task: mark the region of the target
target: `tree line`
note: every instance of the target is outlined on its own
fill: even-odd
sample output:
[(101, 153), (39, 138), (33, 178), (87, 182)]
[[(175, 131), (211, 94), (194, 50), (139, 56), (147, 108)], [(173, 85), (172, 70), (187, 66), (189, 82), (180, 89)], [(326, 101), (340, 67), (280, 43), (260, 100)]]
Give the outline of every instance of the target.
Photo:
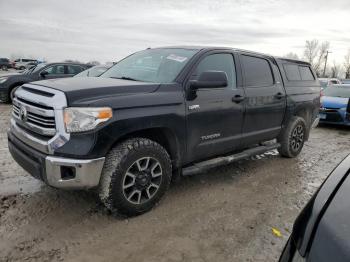
[(306, 40), (305, 45), (302, 57), (300, 57), (295, 53), (291, 52), (285, 55), (284, 57), (292, 59), (301, 59), (311, 64), (318, 77), (344, 78), (350, 79), (350, 48), (346, 54), (345, 54), (343, 62), (339, 64), (334, 59), (333, 62), (329, 61), (330, 48), (330, 44), (328, 41), (320, 42), (315, 39), (312, 40)]

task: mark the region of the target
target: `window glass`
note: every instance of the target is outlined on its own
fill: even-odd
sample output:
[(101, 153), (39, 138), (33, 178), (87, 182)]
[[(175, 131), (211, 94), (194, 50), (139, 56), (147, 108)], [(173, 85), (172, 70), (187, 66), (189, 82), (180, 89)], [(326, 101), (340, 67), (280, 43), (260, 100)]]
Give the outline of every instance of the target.
[(231, 88), (235, 88), (236, 86), (236, 75), (234, 62), (233, 57), (231, 54), (226, 54), (222, 53), (224, 54), (215, 54), (209, 55), (202, 60), (200, 62), (197, 67), (193, 76), (197, 79), (199, 78), (200, 74), (206, 71), (222, 71), (226, 73), (227, 74), (228, 82), (228, 87)]
[(248, 87), (271, 86), (273, 85), (274, 81), (273, 82), (273, 77), (269, 63), (266, 59), (251, 56), (243, 55), (242, 56), (242, 64), (244, 69), (245, 75), (245, 85)]
[(301, 80), (315, 80), (310, 68), (311, 67), (303, 66), (299, 66), (300, 76), (301, 74)]
[(301, 79), (301, 71), (300, 73), (298, 65), (292, 64), (284, 64), (283, 66), (288, 80), (291, 81), (300, 81)]
[(49, 75), (60, 74), (64, 74), (64, 65), (57, 65), (50, 67), (44, 70), (47, 71)]
[(135, 53), (127, 57), (116, 64), (102, 75), (100, 77), (106, 77), (126, 79), (132, 79), (136, 81), (141, 81), (159, 83), (170, 83), (174, 81), (180, 72), (191, 58), (198, 50), (174, 48), (160, 48), (158, 49), (149, 49)]
[(68, 70), (68, 74), (72, 74), (74, 75), (79, 73), (83, 71), (82, 67), (74, 65), (69, 65), (67, 66)]

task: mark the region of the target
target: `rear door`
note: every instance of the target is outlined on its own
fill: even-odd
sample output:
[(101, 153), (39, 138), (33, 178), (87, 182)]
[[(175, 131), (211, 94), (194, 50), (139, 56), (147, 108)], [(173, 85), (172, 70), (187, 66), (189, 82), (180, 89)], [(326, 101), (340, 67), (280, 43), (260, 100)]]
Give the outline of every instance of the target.
[(242, 133), (243, 137), (242, 142), (244, 146), (275, 138), (280, 131), (286, 108), (286, 99), (285, 92), (277, 65), (274, 59), (266, 56), (258, 55), (247, 53), (240, 53), (240, 60), (243, 73), (243, 80), (246, 98), (245, 103), (246, 108)]
[[(212, 70), (226, 72), (228, 79), (228, 86), (221, 88), (213, 88), (197, 89), (195, 97), (187, 98), (186, 104), (187, 118), (187, 150), (189, 162), (206, 158), (232, 151), (239, 147), (243, 120), (243, 103), (236, 103), (231, 100), (236, 96), (243, 96), (243, 90), (237, 87), (237, 74), (236, 65), (233, 54), (229, 52), (211, 52), (203, 55), (197, 62), (190, 75), (189, 80), (196, 80), (202, 72)], [(189, 88), (188, 81), (186, 88)]]

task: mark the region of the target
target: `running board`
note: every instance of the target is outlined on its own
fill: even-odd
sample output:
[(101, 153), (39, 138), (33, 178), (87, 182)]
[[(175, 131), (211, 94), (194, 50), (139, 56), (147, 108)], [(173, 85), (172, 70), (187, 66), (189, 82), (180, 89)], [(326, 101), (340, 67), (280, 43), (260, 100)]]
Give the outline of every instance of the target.
[(184, 176), (188, 176), (196, 174), (201, 173), (215, 167), (223, 165), (226, 165), (245, 158), (261, 154), (266, 152), (272, 150), (276, 149), (280, 147), (280, 143), (274, 143), (276, 144), (264, 145), (253, 148), (248, 149), (236, 154), (231, 155), (222, 157), (219, 157), (201, 162), (196, 163), (190, 166), (186, 167), (182, 169), (182, 175)]

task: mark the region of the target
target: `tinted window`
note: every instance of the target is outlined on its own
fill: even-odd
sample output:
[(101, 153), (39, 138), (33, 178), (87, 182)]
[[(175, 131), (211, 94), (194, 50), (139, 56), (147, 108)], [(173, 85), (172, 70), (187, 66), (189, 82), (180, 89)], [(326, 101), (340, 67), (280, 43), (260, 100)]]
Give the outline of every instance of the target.
[(242, 56), (242, 64), (244, 69), (245, 75), (245, 85), (248, 87), (268, 86), (272, 86), (273, 84), (273, 77), (269, 63), (266, 59), (251, 56), (243, 55)]
[(64, 65), (54, 65), (56, 66), (52, 66), (44, 70), (47, 71), (49, 75), (60, 74), (64, 74)]
[(285, 64), (283, 65), (286, 75), (287, 79), (290, 81), (300, 81), (301, 79), (300, 71), (299, 70), (298, 65), (292, 64)]
[(236, 86), (236, 76), (234, 63), (233, 56), (230, 54), (214, 54), (206, 57), (199, 63), (194, 74), (194, 78), (198, 78), (202, 72), (207, 71), (222, 71), (226, 73), (228, 78), (228, 87), (233, 88), (237, 87)]
[(72, 74), (74, 75), (79, 73), (83, 71), (83, 68), (79, 66), (73, 65), (69, 65), (67, 66), (68, 70), (68, 74)]
[(304, 66), (299, 66), (299, 69), (302, 81), (303, 80), (314, 80), (314, 77), (311, 71), (310, 67)]

